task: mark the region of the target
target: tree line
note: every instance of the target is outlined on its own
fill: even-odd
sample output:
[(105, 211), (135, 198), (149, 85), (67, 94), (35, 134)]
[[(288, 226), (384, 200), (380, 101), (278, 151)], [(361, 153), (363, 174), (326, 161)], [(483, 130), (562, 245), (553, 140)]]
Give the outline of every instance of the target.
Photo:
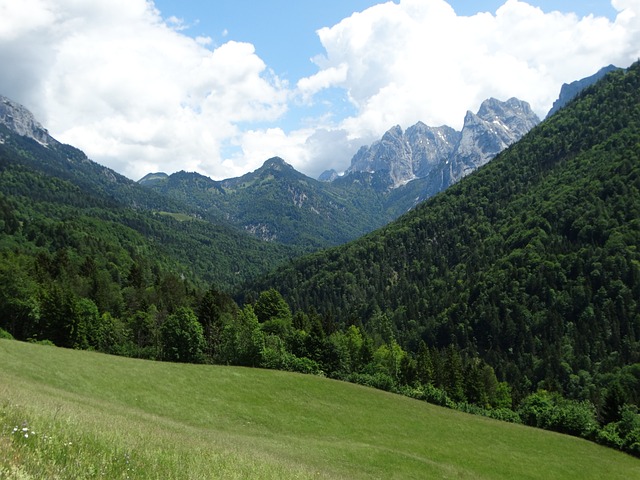
[(51, 255), (41, 251), (35, 256), (3, 254), (0, 258), (0, 335), (23, 340), (153, 360), (247, 366), (321, 375), (398, 393), (440, 405), (507, 421), (522, 423), (584, 437), (636, 454), (640, 454), (640, 416), (628, 389), (637, 392), (640, 364), (627, 369), (618, 377), (605, 405), (598, 409), (588, 400), (572, 400), (543, 389), (514, 399), (511, 386), (498, 378), (493, 368), (478, 356), (462, 350), (452, 343), (442, 348), (420, 341), (415, 353), (402, 347), (391, 319), (380, 310), (366, 326), (359, 322), (340, 324), (313, 311), (294, 311), (276, 289), (269, 289), (240, 305), (229, 295), (215, 288), (199, 289), (186, 280), (139, 258), (126, 273), (115, 266), (101, 268), (92, 257), (76, 257), (73, 251), (63, 248)]

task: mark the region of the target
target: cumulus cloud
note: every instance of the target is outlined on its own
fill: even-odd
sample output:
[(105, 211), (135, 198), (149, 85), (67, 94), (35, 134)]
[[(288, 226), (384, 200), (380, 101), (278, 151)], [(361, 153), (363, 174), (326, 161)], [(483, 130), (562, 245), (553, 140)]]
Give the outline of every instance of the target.
[(227, 170), (219, 153), (223, 144), (241, 133), (238, 125), (244, 122), (273, 122), (286, 111), (288, 90), (256, 54), (252, 44), (230, 41), (213, 50), (207, 49), (211, 39), (200, 37), (193, 39), (183, 33), (185, 27), (182, 20), (172, 17), (164, 21), (151, 2), (143, 0), (94, 0), (88, 3), (69, 0), (28, 0), (19, 2), (2, 0), (0, 4), (0, 60), (5, 67), (0, 75), (0, 86), (3, 94), (27, 105), (59, 140), (84, 148), (89, 156), (133, 178), (137, 178), (150, 171), (196, 170), (220, 178), (238, 173), (237, 169)]
[[(0, 93), (26, 105), (58, 139), (82, 148), (90, 157), (136, 180), (150, 171), (195, 170), (219, 179), (237, 176), (256, 168), (266, 159), (277, 154), (302, 171), (314, 177), (327, 168), (344, 169), (359, 146), (372, 141), (393, 125), (410, 126), (419, 120), (434, 126), (446, 124), (460, 129), (466, 110), (476, 110), (486, 97), (505, 99), (515, 96), (530, 103), (539, 116), (544, 117), (563, 84), (590, 75), (611, 62), (624, 68), (640, 57), (640, 0), (612, 0), (618, 14), (615, 19), (542, 11), (524, 1), (508, 0), (495, 12), (460, 17), (445, 0), (403, 0), (376, 5), (317, 32), (324, 51), (313, 59), (318, 71), (290, 86), (271, 71), (249, 43), (230, 41), (215, 47), (209, 37), (190, 38), (188, 25), (177, 17), (163, 18), (151, 0), (0, 0)], [(284, 119), (293, 109), (305, 123), (285, 129)], [(346, 117), (334, 94), (337, 90), (351, 104)]]
[(353, 135), (379, 134), (394, 124), (408, 126), (420, 120), (432, 125), (447, 124), (460, 129), (466, 110), (476, 110), (482, 101), (490, 97), (505, 99), (515, 96), (529, 102), (540, 117), (544, 117), (557, 95), (562, 84), (594, 73), (600, 68), (611, 63), (626, 67), (640, 56), (640, 44), (638, 40), (640, 7), (638, 0), (614, 0), (613, 6), (620, 12), (615, 22), (601, 17), (588, 16), (583, 18), (558, 12), (547, 13), (522, 1), (509, 0), (494, 13), (482, 13), (467, 17), (457, 15), (448, 3), (442, 0), (401, 0), (399, 4), (389, 2), (355, 14), (332, 27), (319, 30), (318, 34), (326, 53), (315, 60), (320, 70), (314, 77), (322, 78), (322, 73), (347, 66), (346, 74), (334, 81), (331, 86), (345, 88), (358, 113), (344, 120), (341, 126)]

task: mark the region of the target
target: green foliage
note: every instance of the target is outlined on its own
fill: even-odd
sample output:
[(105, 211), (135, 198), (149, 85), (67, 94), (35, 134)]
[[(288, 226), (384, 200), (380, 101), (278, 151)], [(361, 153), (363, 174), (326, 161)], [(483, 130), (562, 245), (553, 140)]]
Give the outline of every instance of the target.
[(393, 378), (385, 372), (377, 372), (372, 374), (368, 373), (353, 373), (347, 376), (347, 380), (350, 382), (386, 391), (393, 391), (396, 385)]
[(216, 181), (196, 173), (178, 172), (167, 177), (141, 182), (152, 190), (183, 204), (191, 206), (202, 217), (218, 223), (229, 223), (262, 239), (294, 246), (301, 251), (307, 252), (344, 243), (383, 225), (409, 208), (408, 204), (387, 197), (384, 193), (373, 188), (363, 188), (358, 183), (346, 184), (339, 182), (319, 182), (296, 171), (281, 159), (272, 157), (260, 169), (238, 178)]
[(220, 346), (220, 353), (217, 360), (224, 364), (229, 364), (249, 366), (257, 366), (260, 364), (261, 356), (265, 343), (263, 334), (260, 329), (260, 325), (251, 305), (246, 305), (243, 309), (239, 311), (235, 317), (229, 319), (229, 322), (224, 325), (222, 332)]
[(257, 301), (253, 306), (254, 313), (262, 325), (262, 329), (265, 333), (272, 334), (284, 337), (292, 326), (292, 314), (289, 306), (280, 294), (275, 289), (271, 289), (261, 293)]
[(169, 315), (161, 327), (160, 331), (162, 344), (163, 359), (170, 361), (188, 363), (200, 363), (204, 362), (204, 353), (205, 341), (202, 327), (192, 310), (186, 307), (181, 307), (173, 314)]
[[(1, 127), (4, 142), (0, 146), (0, 251), (44, 251), (51, 256), (61, 249), (67, 249), (71, 256), (90, 258), (95, 264), (87, 263), (84, 273), (95, 302), (100, 309), (112, 307), (101, 302), (113, 301), (118, 292), (113, 286), (114, 274), (127, 275), (133, 263), (138, 262), (156, 272), (171, 272), (201, 286), (213, 283), (228, 289), (265, 272), (296, 254), (297, 250), (280, 244), (261, 241), (222, 222), (214, 223), (203, 218), (191, 207), (164, 197), (88, 160), (82, 153), (66, 146), (45, 147), (27, 138), (21, 137)], [(158, 212), (169, 212), (175, 215), (165, 215)], [(183, 221), (187, 216), (191, 221)]]
[(562, 398), (559, 394), (541, 390), (525, 398), (518, 410), (519, 416), (525, 424), (585, 438), (592, 438), (598, 427), (596, 419), (594, 406), (585, 401), (579, 402)]
[[(451, 344), (463, 359), (477, 357), (493, 369), (497, 381), (509, 383), (514, 404), (541, 388), (556, 391), (572, 399), (593, 402), (601, 417), (612, 375), (640, 361), (640, 156), (640, 64), (611, 74), (478, 171), (383, 228), (346, 245), (309, 255), (281, 268), (254, 288), (258, 291), (275, 287), (296, 310), (314, 310), (339, 326), (356, 318), (378, 345), (394, 340), (416, 360), (416, 377), (444, 389), (457, 400), (492, 402), (494, 383), (482, 365), (467, 372), (470, 383), (460, 384), (460, 362), (454, 357), (425, 356), (421, 341), (440, 352)], [(635, 389), (622, 388), (623, 396), (610, 393), (611, 412), (639, 391), (636, 376), (630, 380)], [(440, 379), (433, 370), (434, 359), (452, 366)]]
[(9, 339), (11, 340), (15, 338), (10, 334), (10, 333), (5, 330), (1, 328), (0, 329), (0, 339)]
[(599, 443), (625, 451), (640, 458), (640, 414), (636, 405), (625, 405), (620, 408), (619, 417), (619, 421), (606, 424), (602, 429), (598, 431), (596, 439)]

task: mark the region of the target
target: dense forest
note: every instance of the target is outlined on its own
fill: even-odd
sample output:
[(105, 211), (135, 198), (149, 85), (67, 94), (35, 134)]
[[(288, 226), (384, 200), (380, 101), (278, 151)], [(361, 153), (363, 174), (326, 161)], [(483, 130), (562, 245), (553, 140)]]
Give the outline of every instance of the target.
[(477, 172), (381, 230), (342, 247), (320, 252), (292, 263), (258, 285), (257, 291), (271, 286), (281, 292), (294, 309), (312, 309), (341, 325), (360, 324), (372, 331), (380, 322), (390, 326), (394, 339), (403, 348), (416, 354), (422, 342), (439, 349), (451, 347), (473, 358), (478, 357), (493, 368), (499, 380), (508, 382), (518, 400), (542, 388), (578, 401), (590, 401), (600, 413), (611, 405), (638, 404), (640, 392), (640, 193), (640, 67), (636, 64), (626, 71), (612, 73)]
[[(195, 216), (179, 202), (126, 183), (114, 190), (104, 179), (96, 183), (80, 154), (66, 171), (64, 162), (74, 160), (67, 147), (46, 147), (2, 129), (0, 147), (0, 336), (156, 360), (259, 366), (328, 376), (397, 392), (449, 407), (580, 436), (640, 455), (640, 251), (640, 65), (614, 72), (481, 169), (384, 228), (346, 245), (282, 264), (299, 252), (276, 243), (264, 242)], [(279, 264), (277, 272), (263, 276)]]
[(18, 253), (52, 255), (65, 248), (75, 255), (90, 258), (102, 268), (108, 268), (112, 277), (126, 276), (135, 262), (149, 263), (155, 271), (170, 271), (201, 287), (214, 283), (224, 289), (240, 284), (301, 253), (301, 249), (276, 243), (263, 242), (224, 223), (215, 224), (200, 217), (188, 205), (166, 198), (90, 161), (81, 152), (66, 145), (54, 144), (46, 147), (28, 138), (18, 136), (0, 125), (0, 193), (3, 206), (0, 221), (4, 231), (2, 252), (11, 251), (9, 247), (15, 244)]
[(298, 172), (281, 158), (275, 157), (264, 162), (262, 167), (241, 177), (217, 181), (193, 172), (178, 172), (169, 176), (151, 175), (140, 180), (140, 184), (169, 198), (194, 207), (201, 217), (219, 221), (225, 221), (264, 240), (298, 247), (307, 253), (320, 249), (345, 243), (384, 225), (412, 206), (406, 199), (388, 198), (384, 187), (374, 188), (368, 182), (370, 174), (356, 175), (352, 178), (332, 183), (315, 180)]

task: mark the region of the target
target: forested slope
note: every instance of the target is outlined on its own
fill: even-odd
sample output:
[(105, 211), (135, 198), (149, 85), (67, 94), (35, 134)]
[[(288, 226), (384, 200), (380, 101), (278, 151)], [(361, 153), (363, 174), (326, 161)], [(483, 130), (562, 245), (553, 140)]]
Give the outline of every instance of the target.
[(190, 302), (213, 283), (227, 289), (268, 270), (293, 255), (292, 250), (281, 245), (263, 242), (229, 227), (214, 224), (189, 215), (178, 205), (125, 179), (104, 178), (111, 171), (95, 164), (70, 147), (53, 144), (47, 147), (0, 126), (0, 328), (19, 339), (48, 340), (59, 346), (94, 349), (135, 356), (153, 356), (148, 347), (156, 337), (140, 333), (152, 328), (155, 333), (168, 314)]
[(628, 370), (640, 361), (640, 102), (640, 67), (637, 63), (625, 71), (613, 72), (480, 170), (383, 229), (347, 245), (297, 260), (265, 281), (259, 288), (276, 287), (295, 309), (314, 309), (339, 324), (362, 323), (369, 331), (386, 324), (403, 347), (415, 352), (422, 340), (438, 349), (451, 345), (472, 355), (476, 354), (493, 366), (499, 379), (509, 381), (517, 397), (543, 387), (575, 398), (592, 400), (598, 407), (609, 401), (638, 403), (638, 378)]
[(117, 264), (119, 271), (117, 276), (126, 276), (136, 257), (145, 256), (153, 263), (159, 263), (195, 284), (208, 285), (214, 281), (220, 288), (228, 288), (267, 270), (294, 254), (294, 249), (275, 244), (267, 244), (224, 224), (217, 224), (201, 219), (186, 205), (153, 192), (88, 159), (82, 152), (69, 146), (56, 143), (44, 146), (29, 138), (20, 136), (0, 125), (0, 200), (3, 206), (0, 218), (0, 240), (5, 245), (15, 244), (21, 247), (12, 252), (54, 254), (63, 249), (74, 251), (74, 255), (89, 256), (103, 264), (108, 250), (123, 249), (129, 258)]
[(202, 217), (230, 224), (263, 240), (294, 246), (307, 253), (331, 246), (342, 244), (382, 226), (398, 215), (399, 208), (384, 208), (384, 193), (355, 184), (343, 185), (321, 182), (303, 175), (277, 156), (266, 161), (262, 167), (241, 177), (217, 181), (196, 173), (180, 172), (164, 177), (143, 178), (140, 183), (157, 193), (191, 207)]

